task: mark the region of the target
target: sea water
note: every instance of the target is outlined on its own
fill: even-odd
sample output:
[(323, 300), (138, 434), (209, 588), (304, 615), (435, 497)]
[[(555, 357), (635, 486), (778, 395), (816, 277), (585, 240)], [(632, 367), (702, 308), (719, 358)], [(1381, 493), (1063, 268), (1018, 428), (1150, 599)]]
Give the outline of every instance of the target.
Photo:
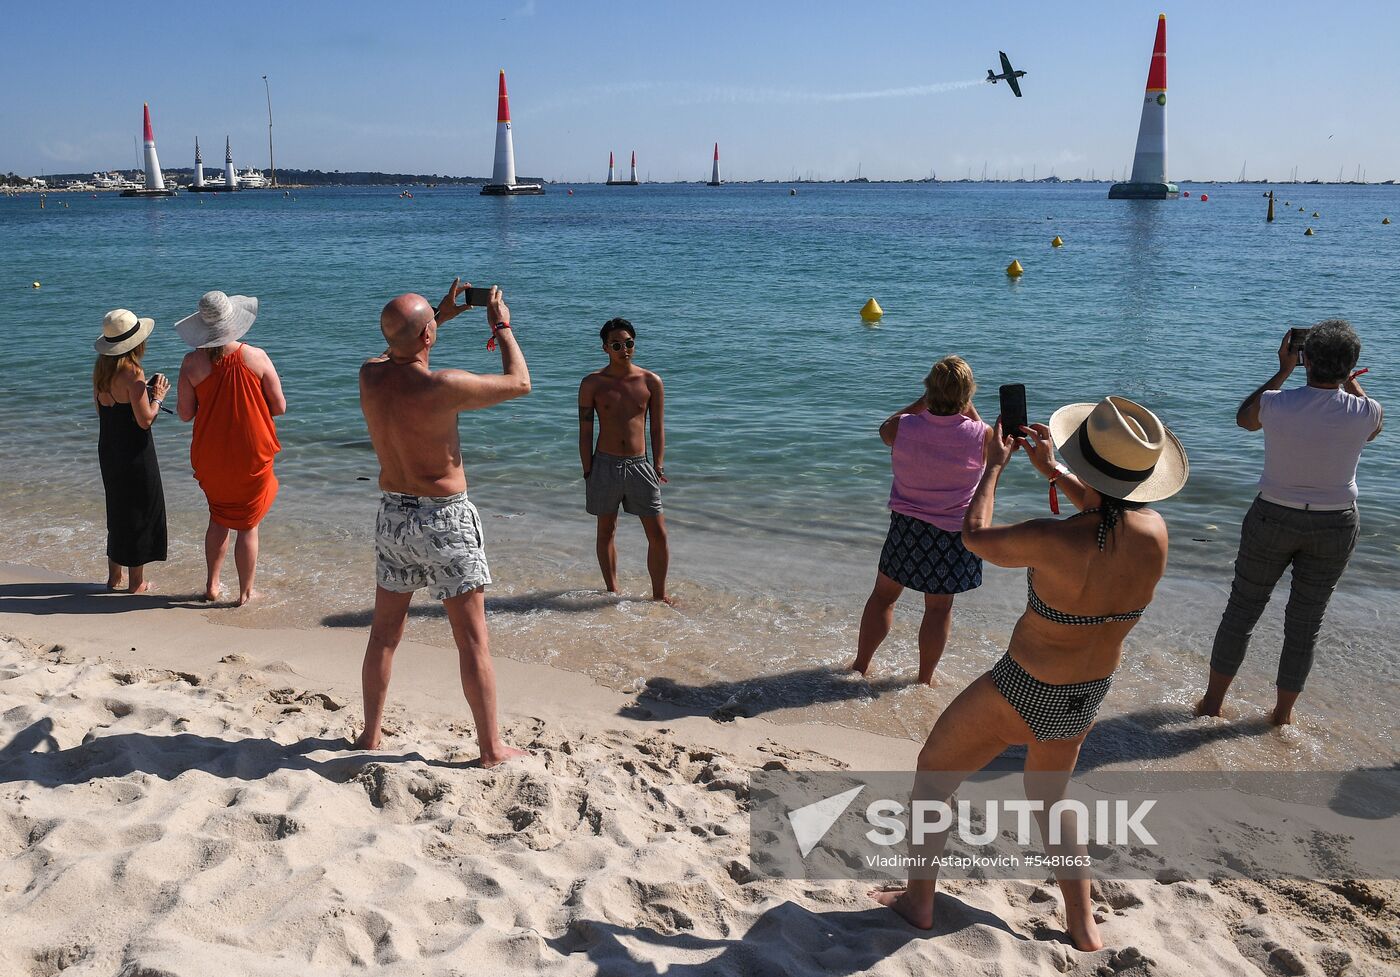
[[(487, 599), (496, 654), (554, 664), (704, 714), (843, 723), (920, 739), (952, 695), (999, 656), (1025, 600), (1021, 573), (988, 567), (985, 588), (957, 599), (952, 638), (934, 691), (913, 686), (919, 599), (906, 595), (868, 683), (843, 677), (888, 520), (889, 454), (875, 432), (883, 418), (919, 396), (923, 374), (943, 354), (960, 353), (976, 371), (980, 412), (994, 418), (998, 384), (1025, 383), (1032, 419), (1045, 420), (1058, 405), (1119, 394), (1151, 406), (1184, 442), (1192, 472), (1185, 491), (1158, 506), (1172, 531), (1168, 578), (1135, 632), (1085, 761), (1268, 767), (1389, 763), (1393, 753), (1400, 571), (1400, 463), (1389, 431), (1363, 452), (1359, 473), (1363, 534), (1328, 616), (1295, 728), (1265, 733), (1257, 722), (1271, 704), (1286, 577), (1237, 680), (1230, 721), (1192, 721), (1239, 534), (1262, 462), (1262, 437), (1234, 427), (1238, 402), (1273, 374), (1283, 332), (1330, 316), (1349, 318), (1363, 338), (1367, 391), (1393, 405), (1400, 386), (1400, 293), (1394, 284), (1400, 250), (1400, 192), (1393, 187), (1280, 186), (1272, 225), (1259, 185), (1203, 186), (1210, 200), (1108, 201), (1104, 184), (807, 185), (721, 186), (551, 187), (544, 197), (504, 199), (448, 188), (265, 191), (146, 200), (72, 194), (0, 199), (0, 520), (0, 557), (100, 579), (104, 572), (102, 496), (89, 377), (103, 313), (121, 306), (158, 320), (144, 365), (174, 377), (185, 349), (171, 327), (209, 288), (259, 297), (260, 314), (247, 340), (268, 350), (286, 387), (278, 501), (263, 527), (259, 606), (209, 612), (223, 623), (366, 629), (373, 595), (372, 534), (377, 468), (357, 402), (357, 366), (383, 349), (377, 311), (398, 292), (419, 291), (436, 304), (454, 277), (503, 288), (534, 385), (529, 397), (461, 418), (470, 493), (484, 515), (494, 584)], [(637, 326), (636, 361), (664, 377), (673, 610), (646, 602), (645, 539), (629, 518), (618, 533), (624, 600), (601, 594), (577, 450), (576, 390), (581, 377), (605, 364), (597, 329), (615, 315)], [(154, 426), (171, 511), (172, 561), (151, 571), (163, 593), (192, 594), (202, 586), (203, 501), (188, 469), (188, 426), (163, 415)], [(432, 366), (499, 371), (482, 312), (467, 312), (441, 328)], [(1045, 482), (1018, 456), (998, 492), (998, 520), (1047, 515)], [(408, 635), (450, 648), (441, 610), (420, 596)], [(856, 313), (874, 295), (887, 315), (870, 327)], [(1019, 280), (1003, 273), (1013, 257), (1026, 268)]]

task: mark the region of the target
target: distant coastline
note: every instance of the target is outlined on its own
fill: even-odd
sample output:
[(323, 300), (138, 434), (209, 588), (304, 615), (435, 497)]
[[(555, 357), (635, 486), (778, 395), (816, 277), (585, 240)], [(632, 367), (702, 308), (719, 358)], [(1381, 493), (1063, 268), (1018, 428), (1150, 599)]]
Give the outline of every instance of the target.
[[(453, 176), (380, 172), (278, 168), (278, 184), (244, 190), (288, 190), (330, 187), (478, 187), (491, 182), (488, 176)], [(726, 185), (773, 185), (777, 186), (955, 184), (1036, 185), (1072, 184), (1111, 185), (1114, 180), (1091, 177), (1060, 178), (1054, 175), (1036, 179), (972, 178), (942, 179), (931, 177), (883, 180), (860, 177), (849, 179), (779, 179), (725, 180)], [(91, 172), (45, 174), (40, 178), (22, 176), (12, 173), (0, 175), (0, 191), (12, 193), (114, 192), (89, 186), (70, 187), (65, 184), (86, 182)], [(1271, 181), (1267, 179), (1239, 180), (1219, 180), (1187, 178), (1174, 181), (1180, 186), (1389, 186), (1397, 184), (1394, 178), (1382, 181), (1346, 180)], [(193, 170), (189, 168), (162, 169), (167, 182), (182, 191), (193, 182)], [(522, 181), (548, 185), (587, 186), (607, 184), (598, 180), (570, 181), (521, 176)], [(671, 186), (704, 185), (705, 179), (643, 182)], [(145, 177), (138, 171), (131, 171), (137, 182)]]

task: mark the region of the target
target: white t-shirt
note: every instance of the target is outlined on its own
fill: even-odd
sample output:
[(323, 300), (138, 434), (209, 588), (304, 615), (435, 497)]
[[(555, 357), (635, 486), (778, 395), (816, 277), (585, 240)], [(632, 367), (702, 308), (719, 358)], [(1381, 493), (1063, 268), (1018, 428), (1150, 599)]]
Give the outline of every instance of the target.
[(1265, 391), (1260, 397), (1259, 416), (1265, 437), (1265, 465), (1258, 484), (1262, 494), (1296, 505), (1344, 505), (1357, 499), (1356, 470), (1361, 450), (1382, 422), (1381, 405), (1373, 399), (1354, 396), (1341, 390), (1305, 386), (1281, 391)]

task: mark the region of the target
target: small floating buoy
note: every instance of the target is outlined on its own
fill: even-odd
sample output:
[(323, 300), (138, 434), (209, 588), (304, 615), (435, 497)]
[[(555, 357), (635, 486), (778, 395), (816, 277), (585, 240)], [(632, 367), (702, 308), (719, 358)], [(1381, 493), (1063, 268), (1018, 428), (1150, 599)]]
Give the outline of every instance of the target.
[(1301, 206), (1297, 208), (1299, 212), (1303, 212), (1304, 210), (1305, 209)]
[(1291, 202), (1286, 200), (1284, 202), (1285, 207), (1286, 206), (1291, 206)]
[(869, 322), (875, 322), (882, 318), (884, 311), (874, 297), (871, 297), (864, 305), (861, 309), (859, 314), (864, 321)]
[(574, 192), (571, 188), (567, 192), (568, 197), (569, 196), (573, 196)]
[(1019, 277), (1023, 274), (1024, 270), (1019, 260), (1014, 260), (1006, 267), (1006, 274), (1010, 277), (1014, 278)]
[(1202, 202), (1205, 202), (1209, 200), (1209, 195), (1206, 193), (1201, 193), (1198, 199)]
[(1051, 246), (1057, 248), (1063, 246), (1063, 241), (1061, 237), (1057, 235), (1053, 238), (1051, 242)]
[(1315, 218), (1321, 217), (1320, 216), (1319, 212), (1314, 211), (1311, 216)]
[(1307, 227), (1304, 232), (1304, 236), (1314, 236), (1314, 232), (1311, 227)]
[(1382, 219), (1381, 223), (1384, 225), (1388, 225), (1392, 222), (1388, 216)]
[(1183, 191), (1181, 195), (1184, 198), (1189, 198), (1191, 194), (1190, 195), (1190, 191)]
[(795, 196), (799, 193), (798, 192), (795, 188), (791, 188), (789, 194), (791, 196)]
[(33, 289), (37, 289), (41, 288), (41, 284), (39, 281), (35, 281), (31, 284)]

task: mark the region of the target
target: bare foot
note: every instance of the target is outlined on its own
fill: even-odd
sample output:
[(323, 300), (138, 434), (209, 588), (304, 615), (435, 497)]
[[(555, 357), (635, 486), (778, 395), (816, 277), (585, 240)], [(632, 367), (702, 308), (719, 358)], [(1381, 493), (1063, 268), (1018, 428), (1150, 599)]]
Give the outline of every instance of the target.
[(1202, 698), (1195, 707), (1194, 715), (1198, 717), (1206, 716), (1213, 717), (1219, 717), (1221, 713), (1222, 700), (1212, 700), (1208, 698)]
[(883, 890), (877, 889), (869, 891), (868, 895), (876, 902), (893, 910), (913, 926), (919, 929), (928, 930), (933, 929), (933, 906), (931, 902), (926, 905), (916, 904), (906, 889)]
[(930, 688), (937, 688), (942, 686), (943, 682), (935, 675), (931, 675), (927, 677), (920, 676), (918, 682), (923, 685)]
[(261, 595), (255, 590), (244, 593), (240, 593), (236, 606), (241, 607), (252, 601), (257, 599)]
[(489, 769), (514, 759), (530, 755), (527, 751), (500, 744), (497, 748), (490, 751), (483, 751), (481, 757), (482, 768)]
[(1277, 708), (1271, 713), (1271, 724), (1277, 727), (1292, 724), (1293, 720), (1291, 707)]
[(213, 588), (207, 588), (204, 594), (201, 599), (207, 602), (217, 602), (220, 598), (222, 592), (222, 588), (217, 587)]
[(115, 580), (109, 578), (106, 584), (106, 588), (108, 591), (115, 592), (125, 589), (125, 583), (120, 577)]
[(1083, 919), (1077, 921), (1071, 920), (1067, 926), (1067, 930), (1075, 947), (1083, 952), (1092, 952), (1101, 949), (1104, 945), (1094, 916), (1090, 913)]
[(372, 751), (380, 748), (380, 739), (379, 730), (372, 733), (369, 729), (365, 729), (355, 740), (351, 749)]
[(145, 580), (140, 584), (127, 590), (128, 594), (140, 594), (148, 592), (151, 587), (151, 583), (149, 580)]
[(673, 597), (668, 594), (656, 595), (654, 593), (651, 599), (655, 602), (659, 602), (664, 603), (670, 606), (675, 606), (675, 601)]

